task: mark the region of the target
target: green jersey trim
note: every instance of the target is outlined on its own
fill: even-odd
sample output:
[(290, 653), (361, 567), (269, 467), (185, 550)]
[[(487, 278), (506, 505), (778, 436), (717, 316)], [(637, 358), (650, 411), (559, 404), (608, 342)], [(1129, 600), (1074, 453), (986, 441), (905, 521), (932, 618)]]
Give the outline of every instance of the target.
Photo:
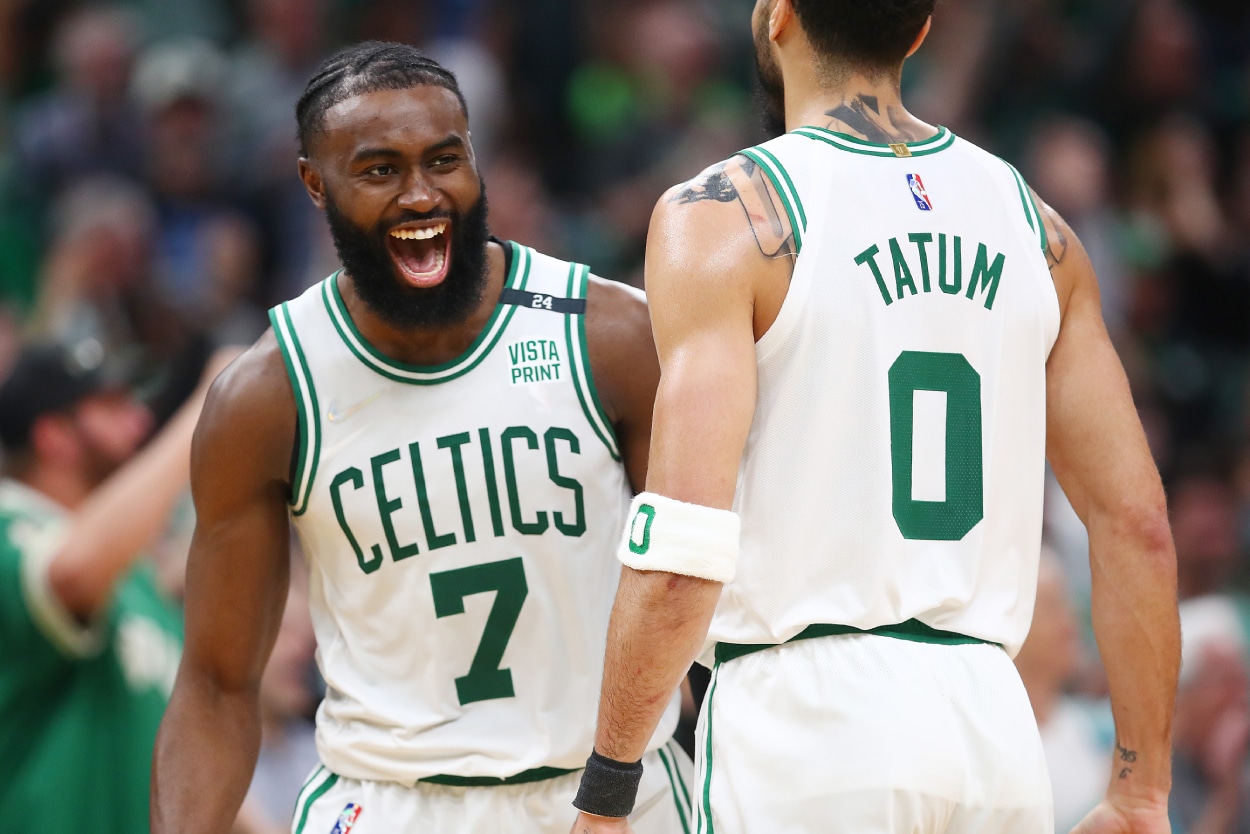
[[(954, 144), (956, 136), (945, 127), (939, 127), (936, 135), (918, 142), (900, 143), (893, 145), (872, 142), (816, 126), (803, 126), (791, 132), (797, 135), (823, 142), (844, 151), (883, 158), (908, 158), (928, 155), (942, 151)], [(901, 156), (894, 148), (905, 147), (909, 153)]]
[(1017, 185), (1025, 215), (1030, 227), (1039, 237), (1040, 246), (1043, 252), (1048, 248), (1048, 238), (1043, 221), (1033, 196), (1024, 179), (1016, 168), (1011, 163), (1002, 160), (1012, 173)]
[[(679, 786), (680, 775), (677, 761), (675, 757), (670, 762), (670, 756), (675, 756), (670, 750), (666, 751), (665, 747), (661, 747), (656, 751), (666, 771), (681, 825), (683, 834), (691, 834), (688, 820), (689, 812), (689, 796), (685, 789), (684, 782)], [(666, 747), (672, 744), (670, 741)]]
[(713, 718), (714, 696), (718, 681), (718, 670), (714, 668), (707, 696), (706, 713), (706, 742), (705, 746), (703, 782), (696, 829), (698, 834), (714, 834), (710, 792), (712, 778), (713, 758)]
[(802, 236), (806, 231), (806, 215), (800, 198), (791, 178), (777, 158), (761, 145), (739, 153), (759, 166), (772, 183), (782, 203), (794, 234), (796, 255), (802, 248)]
[[(842, 624), (813, 624), (785, 642), (790, 643), (814, 638), (852, 634), (871, 634), (916, 642), (949, 645), (990, 643), (978, 638), (934, 628), (914, 619), (899, 624), (882, 626), (870, 629), (862, 629)], [(718, 643), (715, 648), (715, 662), (719, 664), (774, 647), (774, 644), (746, 644)]]
[[(565, 328), (572, 373), (578, 398), (586, 418), (615, 461), (619, 462), (621, 458), (615, 432), (603, 406), (593, 379), (590, 363), (585, 328), (586, 315), (565, 315)], [(588, 291), (589, 267), (581, 264), (569, 264), (567, 296), (571, 298), (585, 298)]]
[(321, 439), (318, 401), (311, 373), (290, 315), (287, 302), (269, 310), (270, 320), (279, 345), (295, 397), (297, 412), (299, 443), (296, 453), (296, 465), (291, 484), (289, 500), (292, 515), (300, 517), (306, 510), (318, 463)]
[(557, 778), (577, 771), (579, 769), (569, 769), (550, 767), (540, 767), (521, 772), (513, 776), (501, 778), (491, 777), (469, 777), (450, 775), (438, 775), (421, 778), (417, 782), (448, 786), (463, 787), (485, 787), (524, 784)]
[[(460, 356), (446, 363), (432, 366), (417, 366), (399, 362), (384, 355), (366, 340), (352, 320), (337, 285), (337, 272), (322, 283), (323, 301), (334, 327), (351, 352), (367, 367), (390, 380), (406, 384), (427, 385), (443, 383), (460, 377), (472, 370), (489, 354), (501, 337), (517, 308), (513, 305), (497, 305), (486, 324), (468, 349)], [(507, 242), (512, 249), (511, 267), (505, 281), (505, 287), (523, 291), (528, 279), (533, 255), (532, 250), (513, 242)]]
[[(301, 799), (297, 800), (296, 811), (299, 812), (298, 822), (294, 830), (296, 834), (303, 834), (312, 806), (337, 783), (339, 776), (327, 770), (322, 766), (309, 781), (301, 793)], [(305, 793), (319, 777), (325, 777), (310, 791)]]

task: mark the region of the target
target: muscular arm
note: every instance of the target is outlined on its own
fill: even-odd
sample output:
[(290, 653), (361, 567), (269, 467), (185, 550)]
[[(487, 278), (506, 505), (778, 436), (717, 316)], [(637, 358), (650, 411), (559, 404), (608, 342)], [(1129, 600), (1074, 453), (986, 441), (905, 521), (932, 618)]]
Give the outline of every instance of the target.
[(1165, 812), (1170, 780), (1171, 723), (1179, 662), (1179, 630), (1176, 596), (1176, 567), (1163, 490), (1120, 363), (1103, 324), (1095, 275), (1082, 245), (1060, 217), (1042, 203), (1050, 245), (1047, 256), (1061, 304), (1062, 326), (1047, 365), (1047, 454), (1056, 476), (1089, 532), (1094, 630), (1109, 680), (1117, 738), (1108, 802), (1124, 814)]
[(295, 428), (295, 405), (274, 337), (270, 333), (221, 376), (210, 392), (193, 442), (191, 478), (198, 521), (187, 567), (186, 647), (171, 700), (158, 736), (153, 770), (152, 831), (182, 834), (229, 831), (249, 785), (259, 747), (258, 685), (277, 633), (287, 593), (289, 564), (287, 505), (287, 475)]
[[(666, 193), (654, 213), (648, 237), (646, 281), (661, 374), (652, 429), (647, 490), (686, 502), (727, 510), (732, 505), (739, 463), (754, 412), (756, 387), (755, 339), (769, 325), (784, 296), (792, 265), (789, 253), (790, 228), (778, 224), (769, 186), (750, 162), (735, 158)], [(610, 624), (596, 746), (601, 755), (624, 761), (639, 760), (669, 698), (701, 647), (721, 590), (720, 583), (664, 572), (643, 572), (625, 568)]]
[(587, 296), (586, 327), (589, 358), (594, 380), (612, 422), (627, 475), (635, 493), (645, 488), (655, 394), (660, 373), (645, 297), (636, 289), (592, 276)]

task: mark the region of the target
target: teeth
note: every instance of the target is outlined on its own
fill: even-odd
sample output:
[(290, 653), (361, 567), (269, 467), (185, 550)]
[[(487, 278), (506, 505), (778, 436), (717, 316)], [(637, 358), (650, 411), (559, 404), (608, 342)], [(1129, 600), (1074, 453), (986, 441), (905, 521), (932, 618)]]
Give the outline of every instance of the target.
[(393, 230), (390, 234), (395, 238), (407, 240), (423, 240), (432, 238), (444, 232), (446, 227), (446, 223), (441, 223), (434, 226), (416, 229), (399, 229)]

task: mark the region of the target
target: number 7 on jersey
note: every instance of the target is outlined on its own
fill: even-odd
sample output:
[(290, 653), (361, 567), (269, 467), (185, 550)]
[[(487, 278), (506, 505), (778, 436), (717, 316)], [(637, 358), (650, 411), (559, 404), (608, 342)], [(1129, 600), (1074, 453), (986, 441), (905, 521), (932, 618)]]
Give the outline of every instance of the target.
[(487, 619), (483, 634), (466, 675), (455, 679), (459, 701), (463, 705), (479, 701), (515, 697), (515, 692), (510, 669), (502, 669), (500, 665), (528, 592), (522, 558), (506, 560), (430, 574), (436, 617), (441, 618), (465, 613), (464, 599), (469, 596), (495, 591), (495, 599)]

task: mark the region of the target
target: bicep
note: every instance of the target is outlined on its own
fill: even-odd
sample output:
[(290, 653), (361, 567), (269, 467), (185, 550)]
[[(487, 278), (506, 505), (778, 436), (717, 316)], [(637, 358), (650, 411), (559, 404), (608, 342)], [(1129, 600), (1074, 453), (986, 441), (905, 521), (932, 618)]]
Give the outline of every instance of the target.
[(256, 685), (274, 642), (288, 591), (290, 551), (285, 478), (287, 432), (275, 429), (272, 413), (284, 411), (259, 397), (226, 393), (215, 402), (211, 395), (192, 447), (192, 489), (198, 518), (187, 565), (185, 616), (186, 638), (184, 666), (210, 677), (223, 689), (237, 689)]
[(753, 262), (740, 251), (744, 240), (754, 247), (749, 228), (732, 226), (726, 241), (726, 225), (718, 206), (704, 203), (705, 209), (658, 213), (651, 230), (647, 261), (647, 287), (661, 371), (652, 430), (648, 489), (682, 501), (720, 508), (732, 506), (739, 464), (754, 413), (756, 392), (756, 370), (751, 272)]

